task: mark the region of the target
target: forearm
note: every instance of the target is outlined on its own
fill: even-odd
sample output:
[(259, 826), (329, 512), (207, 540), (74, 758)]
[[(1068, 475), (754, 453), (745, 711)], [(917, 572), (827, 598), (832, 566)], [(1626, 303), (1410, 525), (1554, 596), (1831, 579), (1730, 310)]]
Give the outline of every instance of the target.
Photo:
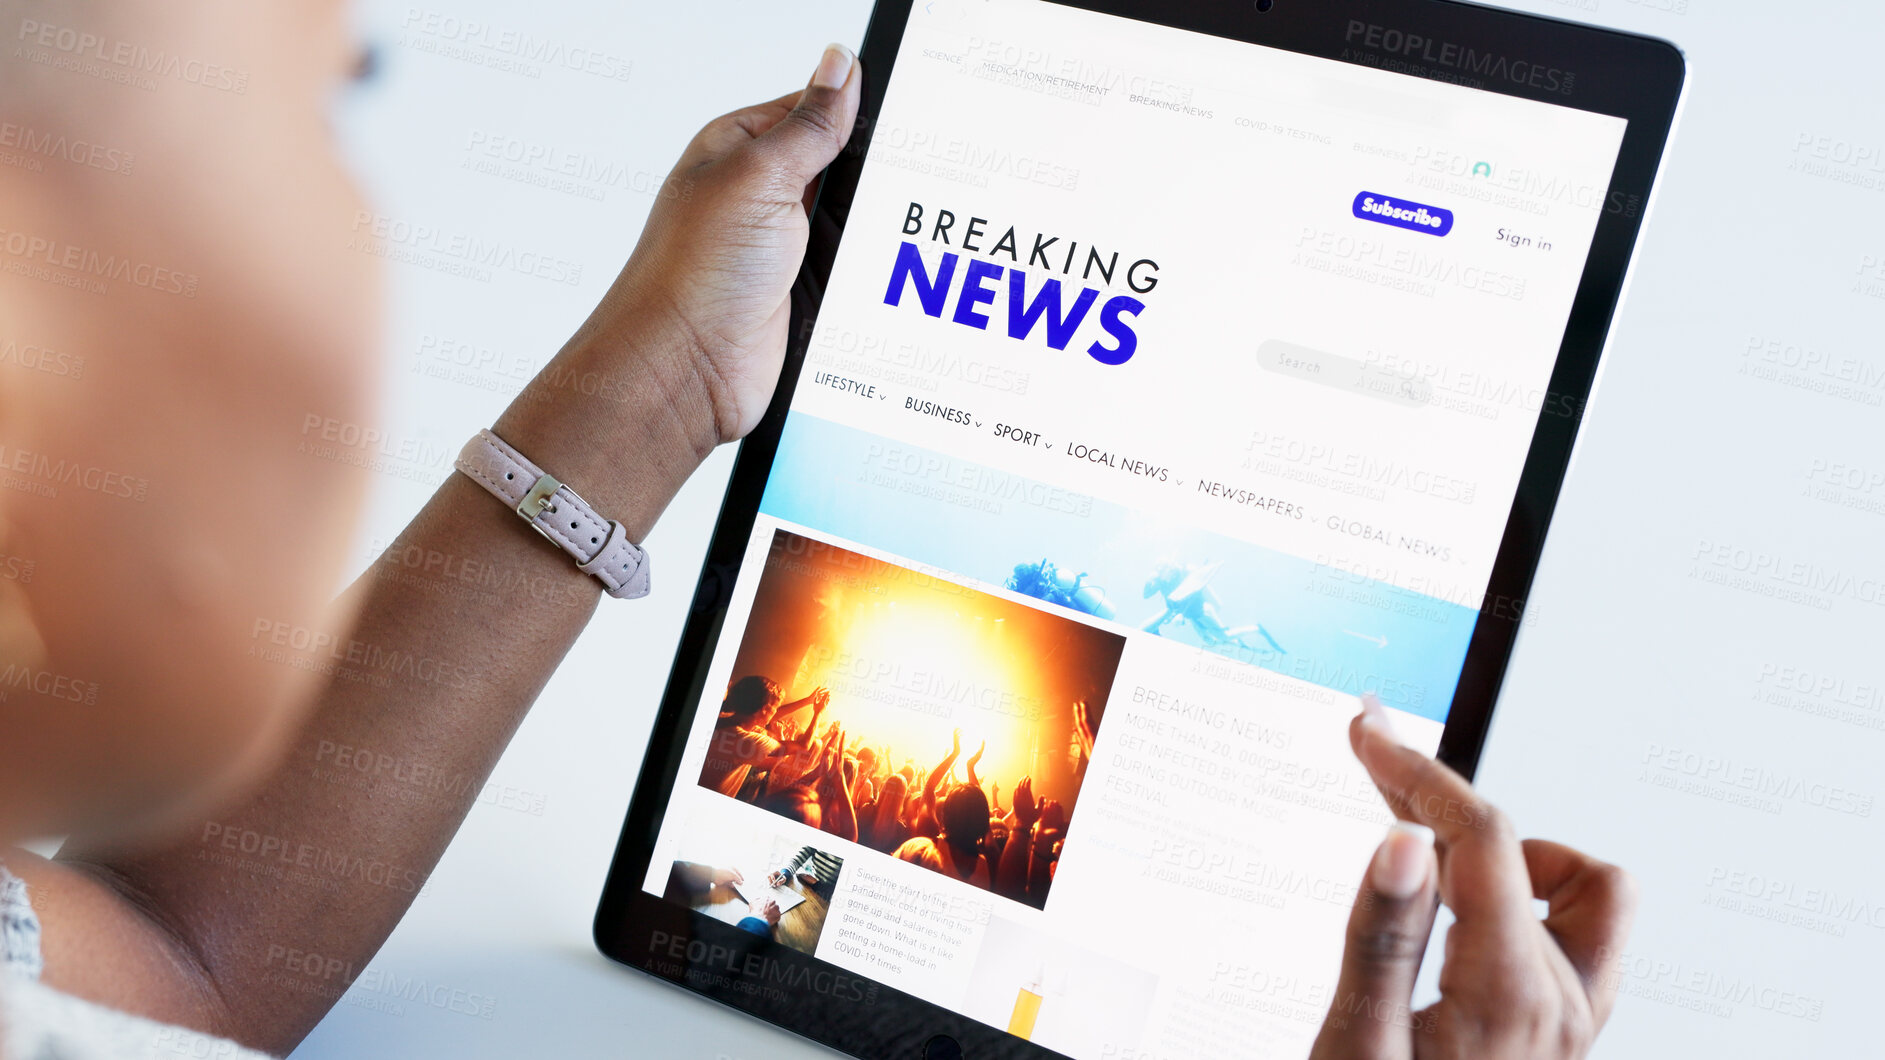
[(834, 816), (829, 828), (832, 833), (851, 842), (858, 841), (858, 824), (854, 805), (842, 782), (834, 785), (833, 802)]
[(1030, 828), (1022, 827), (1011, 832), (999, 857), (995, 882), (997, 893), (1016, 901), (1025, 901), (1028, 878), (1028, 850), (1031, 843)]
[(805, 846), (791, 859), (781, 871), (788, 876), (795, 874), (806, 864), (810, 861), (814, 851), (813, 847)]
[(1045, 842), (1037, 835), (1033, 848), (1026, 885), (1027, 901), (1038, 908), (1044, 904), (1046, 894), (1051, 884), (1053, 860), (1051, 849), (1041, 849)]
[(936, 811), (935, 805), (937, 790), (944, 777), (951, 773), (957, 756), (952, 753), (936, 766), (929, 775), (923, 790), (924, 805), (933, 815)]
[[(263, 1048), (286, 1051), (312, 1027), (369, 961), (422, 888), (527, 711), (590, 618), (599, 598), (598, 584), (465, 475), (452, 474), (380, 560), (347, 593), (358, 609), (353, 627), (333, 637), (287, 635), (282, 645), (264, 616), (257, 622), (256, 664), (316, 668), (329, 676), (289, 752), (243, 802), (215, 811), (169, 848), (134, 856), (77, 844), (61, 858), (98, 875), (178, 939), (222, 998), (228, 1032)], [(688, 420), (691, 396), (645, 361), (586, 349), (573, 342), (500, 418), (496, 432), (641, 540), (707, 447)], [(589, 396), (556, 381), (580, 378), (612, 362), (617, 386)], [(326, 963), (310, 974), (292, 956), (318, 952)]]

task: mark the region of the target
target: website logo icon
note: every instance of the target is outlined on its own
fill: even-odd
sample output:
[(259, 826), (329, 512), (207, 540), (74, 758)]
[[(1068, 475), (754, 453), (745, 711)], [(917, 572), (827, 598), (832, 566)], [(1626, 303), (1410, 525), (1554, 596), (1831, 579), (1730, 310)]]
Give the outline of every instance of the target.
[(1365, 191), (1355, 197), (1352, 208), (1355, 218), (1380, 223), (1437, 236), (1446, 236), (1455, 224), (1453, 211)]

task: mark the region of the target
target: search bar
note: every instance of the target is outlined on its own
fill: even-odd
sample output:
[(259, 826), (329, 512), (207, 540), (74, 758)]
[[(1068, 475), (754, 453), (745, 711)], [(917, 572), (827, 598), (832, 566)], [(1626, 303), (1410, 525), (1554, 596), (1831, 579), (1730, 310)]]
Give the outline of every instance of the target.
[(1411, 379), (1373, 367), (1361, 361), (1273, 339), (1261, 343), (1257, 355), (1260, 366), (1271, 372), (1407, 407), (1423, 407), (1431, 403), (1432, 387), (1426, 380)]

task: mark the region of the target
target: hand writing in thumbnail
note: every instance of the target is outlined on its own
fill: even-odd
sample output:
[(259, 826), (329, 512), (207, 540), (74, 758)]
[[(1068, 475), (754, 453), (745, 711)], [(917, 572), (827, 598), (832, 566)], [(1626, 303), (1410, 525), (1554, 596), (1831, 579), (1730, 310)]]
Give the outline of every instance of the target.
[[(1339, 983), (1311, 1060), (1403, 1060), (1414, 1057), (1472, 1057), (1476, 1060), (1571, 1060), (1584, 1056), (1611, 1011), (1617, 990), (1616, 963), (1634, 914), (1634, 886), (1624, 871), (1551, 841), (1517, 839), (1510, 821), (1453, 770), (1398, 742), (1380, 704), (1369, 695), (1349, 731), (1352, 747), (1399, 820), (1374, 856), (1351, 915)], [(1412, 986), (1434, 921), (1436, 895), (1457, 917), (1447, 936), (1438, 1003), (1411, 1012)], [(1532, 910), (1533, 898), (1547, 900), (1548, 912), (1541, 921)]]
[(784, 870), (775, 870), (769, 875), (768, 881), (772, 887), (784, 887), (787, 883), (789, 878), (787, 874)]

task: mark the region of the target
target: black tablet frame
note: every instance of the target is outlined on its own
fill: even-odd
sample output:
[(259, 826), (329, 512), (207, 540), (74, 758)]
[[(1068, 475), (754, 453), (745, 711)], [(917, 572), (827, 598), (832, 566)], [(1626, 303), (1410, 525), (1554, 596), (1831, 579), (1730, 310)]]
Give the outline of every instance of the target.
[[(1170, 0), (1045, 0), (1054, 3), (1321, 57), (1443, 80), (1475, 79), (1480, 89), (1626, 118), (1628, 126), (1441, 740), (1439, 757), (1469, 777), (1474, 774), (1578, 429), (1682, 92), (1686, 69), (1680, 50), (1664, 40), (1449, 0), (1276, 0), (1263, 12), (1255, 1), (1184, 5)], [(932, 1036), (947, 1035), (973, 1060), (1057, 1056), (1003, 1031), (669, 903), (641, 890), (737, 576), (746, 551), (809, 341), (817, 306), (858, 181), (869, 138), (915, 0), (878, 0), (862, 46), (863, 102), (853, 143), (827, 171), (814, 213), (813, 238), (794, 297), (794, 327), (779, 387), (759, 428), (741, 445), (597, 913), (594, 932), (598, 948), (611, 958), (858, 1057), (922, 1057)], [(1468, 47), (1497, 65), (1461, 69)]]

